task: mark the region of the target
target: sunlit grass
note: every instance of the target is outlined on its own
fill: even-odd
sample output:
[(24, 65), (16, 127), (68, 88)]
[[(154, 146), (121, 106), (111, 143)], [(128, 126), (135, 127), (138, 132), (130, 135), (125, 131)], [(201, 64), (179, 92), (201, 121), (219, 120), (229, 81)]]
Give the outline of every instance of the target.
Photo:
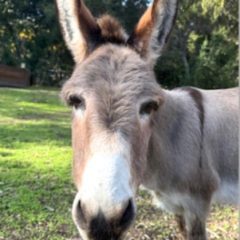
[(72, 223), (70, 210), (74, 194), (74, 189), (71, 178), (70, 117), (69, 110), (61, 104), (58, 95), (58, 91), (43, 90), (37, 89), (29, 90), (7, 89), (0, 89), (0, 197), (0, 239), (65, 239), (76, 235), (76, 231)]

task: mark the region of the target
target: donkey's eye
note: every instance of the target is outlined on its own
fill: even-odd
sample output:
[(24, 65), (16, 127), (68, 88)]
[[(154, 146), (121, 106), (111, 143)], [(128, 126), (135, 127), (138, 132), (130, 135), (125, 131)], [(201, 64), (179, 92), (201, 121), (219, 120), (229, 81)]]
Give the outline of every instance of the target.
[(153, 111), (157, 111), (159, 106), (158, 102), (156, 101), (149, 101), (147, 102), (142, 104), (140, 110), (140, 114), (143, 115), (150, 115)]
[(85, 106), (85, 102), (83, 98), (79, 96), (75, 95), (71, 95), (73, 96), (70, 96), (68, 100), (68, 104), (69, 106), (73, 106), (75, 109), (84, 108)]

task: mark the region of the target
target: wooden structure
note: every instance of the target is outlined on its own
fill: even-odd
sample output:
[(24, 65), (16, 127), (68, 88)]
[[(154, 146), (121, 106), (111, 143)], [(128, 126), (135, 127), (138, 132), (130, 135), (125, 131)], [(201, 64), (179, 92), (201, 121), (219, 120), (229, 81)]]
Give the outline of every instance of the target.
[(0, 86), (9, 87), (27, 87), (31, 85), (31, 74), (29, 70), (14, 67), (1, 64), (0, 65)]

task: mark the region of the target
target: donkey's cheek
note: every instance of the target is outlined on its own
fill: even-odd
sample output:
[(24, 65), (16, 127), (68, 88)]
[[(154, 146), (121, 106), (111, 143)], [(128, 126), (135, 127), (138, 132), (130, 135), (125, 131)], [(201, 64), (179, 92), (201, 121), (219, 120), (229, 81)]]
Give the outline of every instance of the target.
[(75, 115), (77, 114), (73, 115), (72, 124), (72, 137), (73, 157), (73, 165), (72, 163), (73, 176), (74, 182), (77, 188), (78, 189), (79, 189), (82, 181), (82, 176), (86, 166), (86, 162), (89, 154), (90, 131), (90, 130), (86, 122), (88, 121), (87, 117), (81, 118), (77, 115)]
[(79, 190), (81, 186), (82, 182), (82, 178), (84, 170), (86, 165), (85, 161), (82, 160), (82, 161), (77, 158), (73, 160), (73, 167), (72, 165), (73, 171), (72, 170), (73, 174), (73, 178), (76, 188)]

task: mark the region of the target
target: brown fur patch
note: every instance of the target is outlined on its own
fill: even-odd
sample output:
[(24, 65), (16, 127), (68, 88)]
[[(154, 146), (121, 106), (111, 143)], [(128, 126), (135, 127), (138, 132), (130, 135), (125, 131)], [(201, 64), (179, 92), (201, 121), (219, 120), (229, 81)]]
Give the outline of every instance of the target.
[(101, 30), (101, 37), (106, 41), (104, 42), (119, 43), (125, 43), (127, 35), (126, 35), (125, 31), (121, 25), (116, 19), (109, 15), (103, 15), (103, 16), (97, 19), (97, 23), (99, 26)]
[(73, 177), (77, 188), (79, 188), (81, 184), (82, 176), (83, 173), (85, 168), (86, 162), (86, 156), (88, 156), (88, 152), (89, 152), (88, 148), (90, 140), (90, 131), (89, 127), (86, 123), (87, 119), (86, 120), (82, 122), (77, 119), (73, 119), (72, 124), (72, 146), (74, 151), (73, 152), (74, 156), (73, 157)]
[[(128, 41), (129, 44), (132, 45), (137, 46), (137, 50), (140, 54), (140, 51), (142, 56), (146, 55), (148, 47), (148, 46), (152, 32), (153, 25), (152, 12), (152, 7), (148, 8), (139, 21), (133, 33), (130, 37)], [(141, 41), (141, 42), (138, 41), (142, 40)]]

